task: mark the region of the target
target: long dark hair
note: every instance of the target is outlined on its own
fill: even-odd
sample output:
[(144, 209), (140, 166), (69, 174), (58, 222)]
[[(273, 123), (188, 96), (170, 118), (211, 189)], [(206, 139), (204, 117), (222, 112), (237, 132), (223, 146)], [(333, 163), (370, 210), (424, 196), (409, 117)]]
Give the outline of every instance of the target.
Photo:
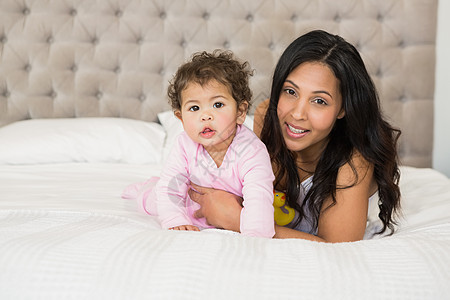
[[(266, 145), (276, 168), (275, 188), (283, 181), (285, 185), (287, 203), (299, 212), (297, 224), (306, 216), (305, 209), (309, 210), (312, 217), (310, 221), (315, 230), (318, 225), (318, 220), (324, 201), (331, 196), (333, 201), (332, 205), (336, 204), (336, 181), (339, 168), (347, 163), (351, 166), (356, 177), (354, 184), (358, 181), (356, 170), (351, 159), (356, 150), (370, 163), (374, 165), (374, 177), (378, 186), (379, 206), (380, 210), (379, 217), (384, 226), (378, 233), (384, 233), (388, 227), (393, 234), (395, 221), (394, 214), (400, 207), (400, 191), (398, 185), (400, 174), (398, 167), (397, 142), (400, 132), (385, 121), (382, 115), (377, 91), (360, 55), (355, 47), (339, 36), (330, 34), (321, 30), (315, 30), (299, 37), (288, 46), (280, 58), (274, 72), (269, 106), (264, 121), (261, 138)], [(330, 134), (328, 143), (318, 161), (313, 178), (312, 185), (301, 206), (298, 202), (301, 187), (295, 153), (287, 149), (282, 134), (277, 112), (278, 101), (286, 78), (296, 67), (305, 62), (321, 62), (331, 69), (339, 82), (345, 116), (337, 120)]]

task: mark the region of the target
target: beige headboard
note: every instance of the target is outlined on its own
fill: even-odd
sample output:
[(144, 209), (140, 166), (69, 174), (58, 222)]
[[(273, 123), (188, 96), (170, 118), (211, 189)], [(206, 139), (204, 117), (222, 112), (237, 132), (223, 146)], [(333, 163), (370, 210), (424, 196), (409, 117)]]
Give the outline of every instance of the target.
[(255, 104), (268, 97), (273, 69), (280, 54), (293, 39), (312, 29), (323, 29), (342, 35), (359, 49), (378, 88), (385, 112), (394, 125), (403, 129), (399, 154), (404, 165), (431, 167), (437, 0), (28, 0), (0, 0), (0, 126), (16, 121), (32, 118), (90, 117), (99, 116), (120, 117), (155, 121), (157, 113), (169, 108), (166, 95), (167, 85), (177, 67), (196, 51), (220, 48), (231, 49), (241, 58), (249, 61), (256, 72), (251, 81)]

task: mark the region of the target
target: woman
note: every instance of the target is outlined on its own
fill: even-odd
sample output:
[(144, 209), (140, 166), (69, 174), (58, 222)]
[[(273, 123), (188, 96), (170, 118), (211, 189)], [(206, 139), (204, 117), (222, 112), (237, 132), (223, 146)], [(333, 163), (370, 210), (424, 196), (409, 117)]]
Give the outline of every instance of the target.
[[(392, 234), (395, 214), (400, 209), (399, 173), (396, 146), (400, 131), (393, 128), (383, 119), (376, 89), (357, 50), (342, 38), (317, 29), (304, 35), (289, 45), (280, 58), (274, 73), (270, 99), (262, 103), (255, 113), (254, 129), (268, 148), (276, 178), (274, 182), (275, 189), (286, 193), (286, 202), (297, 211), (297, 217), (288, 227), (276, 226), (275, 238), (299, 238), (327, 242), (343, 242), (360, 240), (364, 237), (369, 201), (374, 201), (378, 193), (379, 217), (383, 225), (378, 233), (382, 233), (389, 229)], [(241, 208), (237, 197), (222, 191), (193, 186), (198, 192), (190, 191), (191, 198), (202, 206), (196, 213), (196, 217), (205, 217), (211, 225), (235, 231), (239, 231), (239, 216)]]

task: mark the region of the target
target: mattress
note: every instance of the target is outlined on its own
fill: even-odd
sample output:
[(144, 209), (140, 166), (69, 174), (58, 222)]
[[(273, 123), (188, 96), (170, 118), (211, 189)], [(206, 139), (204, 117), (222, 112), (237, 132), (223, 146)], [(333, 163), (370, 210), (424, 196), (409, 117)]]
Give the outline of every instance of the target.
[(447, 299), (450, 295), (449, 281), (450, 247), (450, 184), (446, 177), (431, 169), (402, 168), (403, 215), (401, 224), (395, 234), (351, 243), (330, 244), (291, 239), (283, 240), (249, 237), (223, 230), (211, 229), (200, 232), (178, 232), (161, 229), (156, 218), (141, 214), (134, 202), (120, 197), (123, 188), (131, 182), (137, 182), (159, 173), (162, 164), (84, 163), (79, 162), (29, 165), (0, 165), (0, 299), (299, 299)]

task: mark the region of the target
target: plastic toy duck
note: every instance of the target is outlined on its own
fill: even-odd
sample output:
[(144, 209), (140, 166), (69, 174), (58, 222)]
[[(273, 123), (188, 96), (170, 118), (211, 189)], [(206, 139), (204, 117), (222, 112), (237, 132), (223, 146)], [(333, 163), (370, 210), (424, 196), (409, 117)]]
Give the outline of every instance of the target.
[(274, 191), (274, 200), (273, 204), (274, 208), (274, 218), (277, 225), (284, 226), (290, 223), (294, 219), (295, 215), (295, 210), (287, 205), (286, 202), (286, 197), (284, 193), (282, 192)]

